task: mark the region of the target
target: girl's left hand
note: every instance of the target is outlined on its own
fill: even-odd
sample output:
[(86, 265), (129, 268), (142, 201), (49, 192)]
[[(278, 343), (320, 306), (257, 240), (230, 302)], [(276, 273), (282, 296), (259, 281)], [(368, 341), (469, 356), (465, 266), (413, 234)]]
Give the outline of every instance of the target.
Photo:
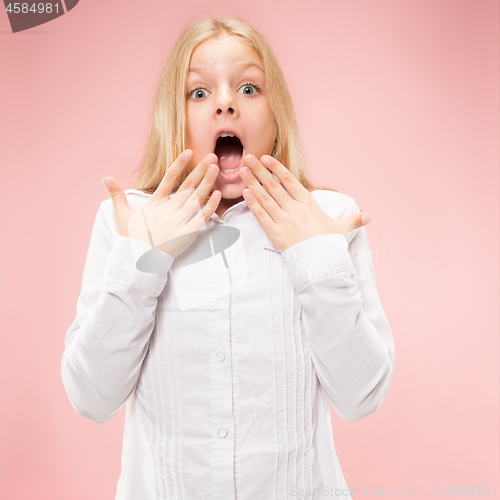
[[(243, 191), (244, 198), (251, 211), (260, 223), (273, 245), (281, 252), (298, 243), (317, 236), (331, 234), (343, 234), (346, 238), (350, 231), (370, 223), (370, 217), (360, 212), (348, 216), (341, 220), (335, 220), (326, 214), (315, 199), (290, 171), (274, 158), (267, 155), (262, 156), (260, 161), (250, 154), (245, 156), (245, 163), (248, 167), (242, 167), (240, 171), (241, 176), (248, 188)], [(279, 178), (280, 184), (272, 174)]]

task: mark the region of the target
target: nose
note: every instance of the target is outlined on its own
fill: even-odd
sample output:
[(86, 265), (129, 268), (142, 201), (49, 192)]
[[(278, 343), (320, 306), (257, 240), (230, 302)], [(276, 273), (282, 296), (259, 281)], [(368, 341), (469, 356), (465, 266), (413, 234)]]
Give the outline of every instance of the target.
[(238, 111), (236, 100), (234, 94), (230, 88), (225, 86), (218, 89), (216, 97), (215, 104), (216, 115), (221, 115), (228, 114), (234, 116)]

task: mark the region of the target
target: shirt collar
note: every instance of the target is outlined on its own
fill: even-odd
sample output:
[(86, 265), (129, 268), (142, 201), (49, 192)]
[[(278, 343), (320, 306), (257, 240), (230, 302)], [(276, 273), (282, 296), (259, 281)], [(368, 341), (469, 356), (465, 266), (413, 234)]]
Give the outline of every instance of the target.
[[(235, 227), (242, 226), (258, 226), (260, 229), (256, 235), (263, 247), (268, 249), (277, 251), (268, 238), (258, 221), (248, 207), (246, 201), (242, 201), (228, 208), (220, 218), (215, 212), (206, 223), (206, 227), (210, 229), (215, 225), (221, 223), (230, 225)], [(149, 198), (153, 195), (134, 189), (127, 189), (124, 193), (132, 193), (132, 192), (143, 195)], [(173, 192), (171, 196), (176, 195)]]
[(230, 207), (229, 207), (220, 218), (215, 212), (211, 217), (211, 219), (215, 222), (223, 223), (231, 225), (235, 224), (242, 225), (260, 225), (255, 217), (248, 207), (245, 201), (241, 201)]

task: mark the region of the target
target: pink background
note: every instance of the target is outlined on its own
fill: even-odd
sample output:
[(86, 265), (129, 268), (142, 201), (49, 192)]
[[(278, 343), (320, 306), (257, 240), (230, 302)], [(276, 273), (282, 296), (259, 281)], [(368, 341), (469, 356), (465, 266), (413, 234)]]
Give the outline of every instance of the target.
[(499, 0), (285, 0), (160, 2), (81, 0), (74, 10), (50, 23), (12, 35), (5, 10), (0, 13), (0, 101), (1, 221), (0, 498), (4, 500), (101, 500), (114, 498), (119, 473), (124, 411), (102, 426), (78, 416), (66, 396), (59, 371), (65, 335), (74, 318), (92, 225), (100, 202), (108, 197), (100, 180), (110, 174), (129, 188), (146, 138), (149, 115), (160, 70), (183, 25), (200, 13), (236, 14), (255, 24), (269, 41), (282, 66), (295, 102), (305, 150), (316, 182), (328, 184), (353, 197), (374, 222), (367, 229), (373, 255), (379, 293), (393, 331), (397, 360), (390, 393), (378, 412), (358, 422), (348, 422), (333, 414), (335, 444), (348, 486), (378, 489), (422, 488), (424, 496), (437, 487), (442, 498), (445, 486), (494, 487), (500, 496), (498, 443), (499, 401), (498, 163), (499, 159)]

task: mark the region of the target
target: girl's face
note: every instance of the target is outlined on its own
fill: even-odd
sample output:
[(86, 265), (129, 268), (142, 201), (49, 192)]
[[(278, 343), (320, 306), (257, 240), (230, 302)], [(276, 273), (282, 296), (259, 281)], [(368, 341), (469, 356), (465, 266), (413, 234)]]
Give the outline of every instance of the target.
[[(245, 154), (251, 154), (259, 159), (264, 154), (270, 155), (274, 146), (276, 125), (266, 94), (264, 69), (261, 59), (254, 49), (239, 39), (232, 37), (225, 37), (218, 39), (211, 39), (201, 44), (193, 53), (191, 58), (187, 83), (186, 113), (187, 123), (187, 148), (193, 150), (194, 154), (190, 166), (195, 167), (208, 153), (215, 153), (218, 157), (219, 174), (212, 189), (221, 191), (222, 198), (216, 212), (219, 216), (231, 206), (243, 200), (242, 191), (246, 186), (239, 174)], [(219, 138), (224, 131), (232, 133), (235, 137)]]

